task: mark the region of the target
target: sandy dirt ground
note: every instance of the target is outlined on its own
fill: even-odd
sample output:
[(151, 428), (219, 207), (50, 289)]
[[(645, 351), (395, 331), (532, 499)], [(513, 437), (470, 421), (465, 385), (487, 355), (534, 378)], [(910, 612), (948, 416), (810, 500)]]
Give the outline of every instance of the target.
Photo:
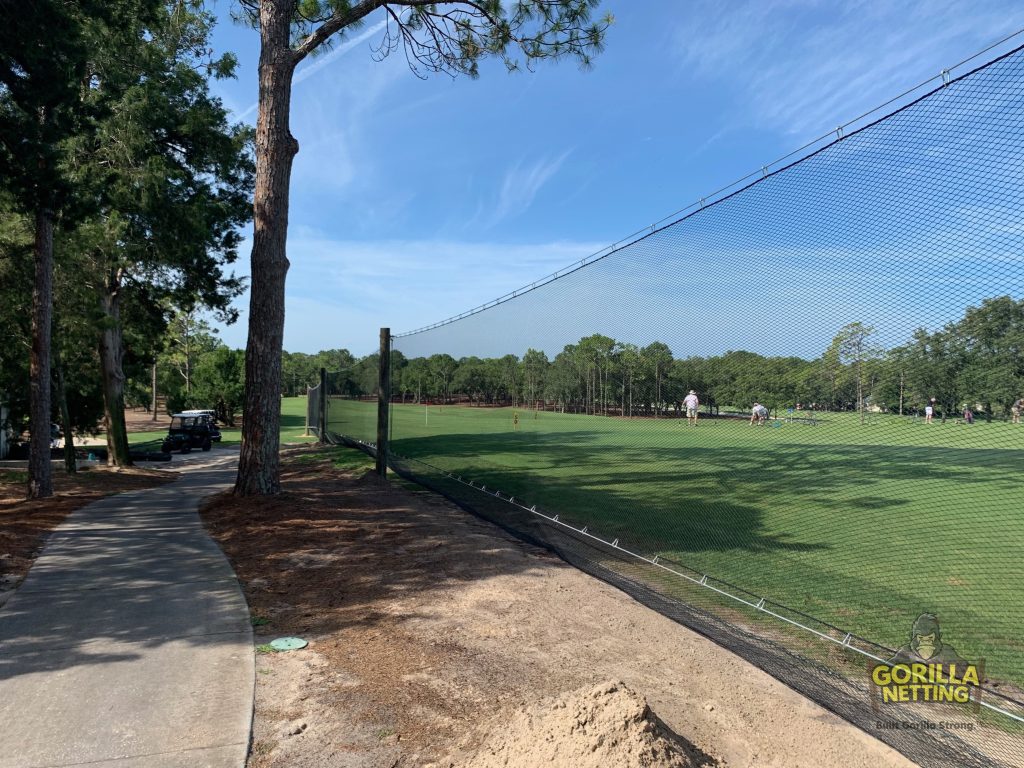
[(168, 429), (170, 422), (170, 417), (167, 413), (162, 401), (158, 404), (156, 421), (154, 420), (152, 412), (139, 408), (130, 408), (125, 411), (126, 428), (128, 432), (143, 432)]
[[(639, 604), (621, 592), (459, 510), (442, 499), (397, 482), (382, 484), (364, 468), (337, 469), (315, 448), (288, 449), (284, 455), (282, 495), (266, 502), (217, 497), (202, 511), (208, 528), (226, 551), (244, 585), (257, 633), (257, 700), (250, 768), (285, 768), (529, 765), (525, 761), (500, 762), (495, 737), (551, 700), (619, 680), (646, 703), (688, 765), (875, 768), (913, 765), (906, 759), (720, 647)], [(293, 635), (309, 640), (307, 649), (282, 653), (263, 652), (271, 638)], [(641, 764), (675, 765), (668, 759)]]

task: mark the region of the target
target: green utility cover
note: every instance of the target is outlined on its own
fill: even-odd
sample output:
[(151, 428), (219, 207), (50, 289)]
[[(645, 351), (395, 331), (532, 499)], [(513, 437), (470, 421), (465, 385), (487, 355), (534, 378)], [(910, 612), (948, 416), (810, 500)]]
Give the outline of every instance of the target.
[(300, 649), (305, 647), (309, 644), (306, 640), (296, 637), (284, 637), (272, 640), (270, 644), (276, 651), (287, 651)]

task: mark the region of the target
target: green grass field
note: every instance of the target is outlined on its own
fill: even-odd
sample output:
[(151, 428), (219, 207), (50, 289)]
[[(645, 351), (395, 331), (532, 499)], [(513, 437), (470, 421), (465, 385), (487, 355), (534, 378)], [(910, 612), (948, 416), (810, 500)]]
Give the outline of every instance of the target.
[[(741, 421), (709, 420), (691, 428), (682, 420), (632, 420), (520, 410), (519, 431), (513, 431), (513, 409), (394, 405), (392, 450), (501, 490), (643, 553), (658, 553), (891, 647), (905, 643), (914, 617), (926, 611), (939, 615), (945, 639), (967, 657), (985, 657), (990, 676), (1024, 685), (1021, 590), (1024, 577), (1024, 425), (933, 423), (877, 415), (862, 426), (855, 414), (827, 414), (817, 426), (784, 422), (780, 427), (752, 427)], [(375, 404), (331, 401), (330, 429), (370, 441), (375, 440)]]
[[(282, 398), (280, 439), (282, 443), (316, 442), (316, 436), (308, 437), (304, 436), (306, 412), (306, 398), (302, 397)], [(161, 440), (167, 433), (166, 429), (146, 432), (133, 432), (128, 435), (130, 445), (137, 445)], [(221, 445), (239, 445), (241, 440), (241, 429), (221, 429), (222, 437)]]

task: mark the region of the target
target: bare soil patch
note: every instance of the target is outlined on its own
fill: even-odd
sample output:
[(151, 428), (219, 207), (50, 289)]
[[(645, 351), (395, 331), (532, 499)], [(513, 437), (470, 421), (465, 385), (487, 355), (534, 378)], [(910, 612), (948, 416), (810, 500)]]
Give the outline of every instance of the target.
[(267, 501), (217, 496), (202, 511), (207, 527), (231, 558), (253, 612), (258, 648), (276, 636), (297, 635), (310, 641), (306, 650), (258, 654), (256, 711), (250, 768), (549, 765), (588, 765), (578, 750), (606, 749), (604, 765), (781, 766), (865, 768), (913, 765), (899, 754), (802, 697), (739, 658), (537, 548), (522, 543), (432, 495), (397, 482), (382, 484), (344, 450), (302, 447), (283, 453), (283, 494)]
[(54, 470), (54, 496), (48, 499), (25, 501), (27, 476), (24, 470), (0, 469), (0, 605), (4, 600), (4, 595), (16, 586), (25, 576), (42, 546), (47, 534), (60, 524), (70, 512), (100, 498), (116, 493), (154, 487), (176, 479), (176, 475), (149, 469), (135, 467), (119, 470), (102, 467), (81, 468), (75, 475), (68, 475), (58, 468)]
[(145, 432), (168, 429), (171, 421), (162, 402), (157, 407), (156, 419), (154, 420), (152, 411), (147, 411), (141, 408), (131, 408), (125, 409), (126, 428), (128, 432)]
[[(149, 432), (166, 430), (170, 427), (171, 417), (167, 414), (165, 404), (161, 401), (157, 409), (157, 417), (154, 421), (152, 412), (139, 407), (125, 409), (126, 431), (131, 432)], [(241, 414), (237, 414), (231, 429), (240, 428), (243, 420)]]

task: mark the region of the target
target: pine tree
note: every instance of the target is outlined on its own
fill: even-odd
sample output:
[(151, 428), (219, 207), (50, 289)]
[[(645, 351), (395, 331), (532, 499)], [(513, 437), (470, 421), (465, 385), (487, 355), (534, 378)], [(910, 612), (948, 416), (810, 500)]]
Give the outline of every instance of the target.
[(600, 50), (610, 17), (592, 23), (590, 16), (601, 0), (523, 0), (510, 4), (495, 0), (458, 0), (430, 3), (414, 0), (239, 0), (243, 18), (259, 30), (261, 42), (257, 130), (254, 238), (251, 259), (251, 284), (242, 451), (235, 493), (244, 496), (279, 492), (279, 436), (285, 284), (289, 264), (286, 253), (290, 177), (293, 160), (299, 148), (289, 129), (292, 78), (299, 63), (379, 11), (388, 24), (377, 54), (384, 56), (402, 47), (412, 69), (418, 76), (434, 71), (478, 77), (480, 60), (490, 55), (500, 58), (510, 70), (544, 59), (574, 58), (586, 67), (592, 55)]
[(95, 213), (77, 227), (79, 246), (92, 262), (87, 277), (101, 311), (98, 333), (106, 418), (109, 462), (122, 467), (130, 463), (124, 416), (127, 312), (151, 333), (136, 337), (135, 357), (151, 362), (165, 322), (164, 307), (169, 303), (189, 309), (195, 302), (218, 311), (222, 320), (235, 317), (228, 302), (241, 291), (241, 282), (221, 269), (235, 260), (241, 236), (238, 229), (251, 215), (252, 160), (249, 152), (250, 128), (229, 125), (223, 104), (209, 93), (209, 76), (230, 76), (235, 62), (231, 55), (212, 60), (208, 49), (213, 16), (189, 5), (175, 2), (160, 8), (147, 23), (135, 22), (120, 49), (102, 48), (94, 54), (97, 69), (118, 87), (116, 99), (90, 93), (87, 98), (107, 98), (108, 108), (94, 131), (74, 139), (71, 160), (79, 196), (88, 198)]
[[(145, 16), (144, 1), (85, 0), (73, 3), (58, 0), (34, 0), (30, 3), (4, 2), (0, 35), (0, 174), (18, 209), (32, 218), (34, 231), (30, 369), (30, 421), (31, 437), (28, 473), (28, 497), (41, 498), (53, 495), (50, 460), (51, 370), (51, 339), (54, 225), (71, 199), (73, 191), (64, 162), (68, 138), (88, 130), (95, 113), (83, 108), (83, 95), (99, 89), (89, 68), (90, 52), (98, 40), (116, 36), (119, 19)], [(102, 107), (103, 99), (92, 99), (94, 107)]]

